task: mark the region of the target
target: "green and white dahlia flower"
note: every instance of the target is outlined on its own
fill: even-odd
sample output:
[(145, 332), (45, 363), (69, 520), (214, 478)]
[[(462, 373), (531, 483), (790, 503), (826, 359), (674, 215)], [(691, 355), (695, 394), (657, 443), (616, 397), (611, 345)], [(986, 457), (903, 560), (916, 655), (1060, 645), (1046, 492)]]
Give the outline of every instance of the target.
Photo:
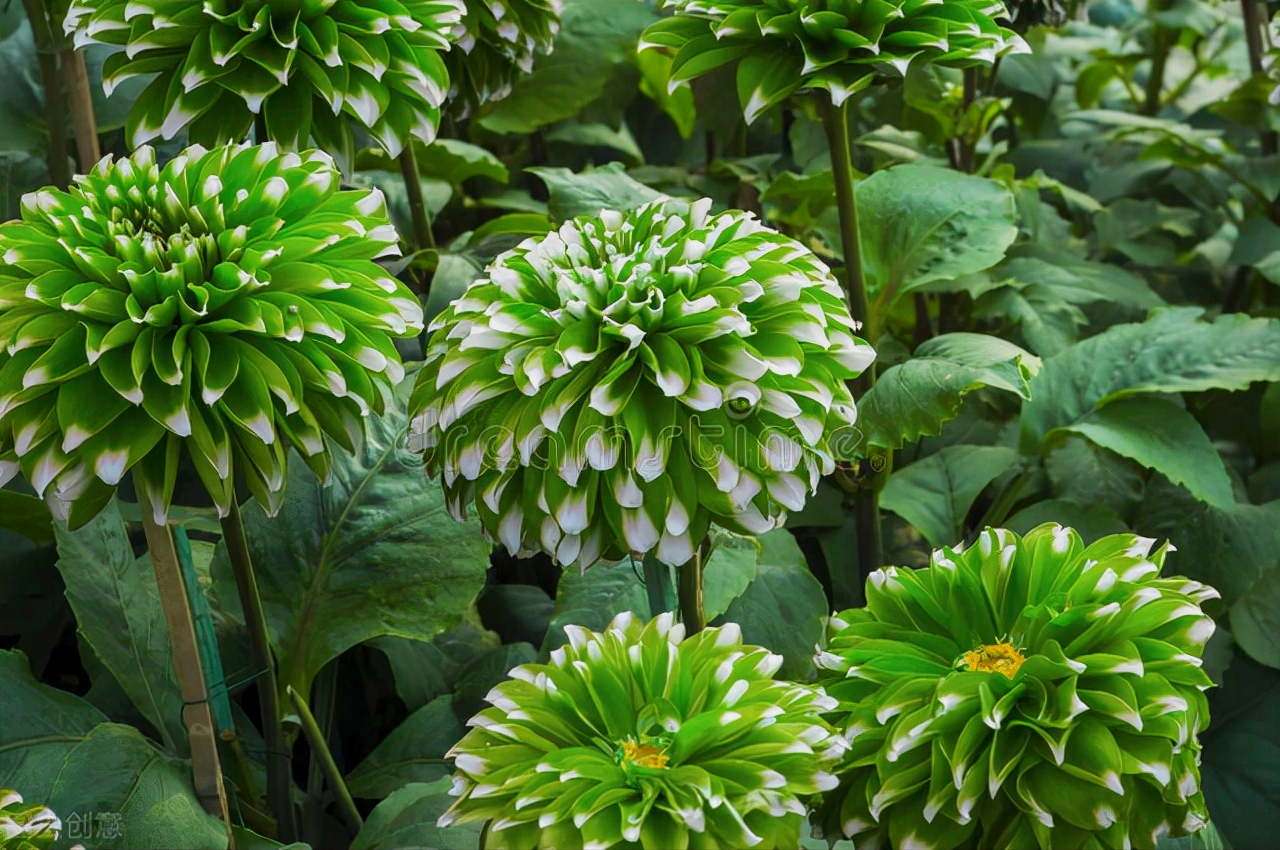
[(105, 61), (102, 74), (105, 91), (132, 77), (155, 75), (130, 109), (125, 130), (132, 147), (157, 137), (170, 139), (187, 127), (191, 142), (208, 145), (242, 141), (260, 113), (269, 138), (293, 149), (306, 148), (313, 134), (322, 147), (339, 148), (348, 134), (347, 119), (364, 127), (392, 156), (398, 154), (411, 134), (427, 144), (434, 140), (449, 82), (441, 51), (449, 49), (448, 30), (462, 18), (463, 0), (73, 0), (64, 25), (78, 48), (93, 42), (125, 48)]
[(461, 21), (454, 25), (451, 35), (454, 49), (444, 56), (452, 85), (449, 95), (451, 111), (463, 119), (487, 103), (497, 101), (507, 96), (518, 73), (531, 73), (536, 53), (550, 54), (560, 27), (564, 0), (465, 0), (466, 9)]
[(994, 23), (1005, 11), (999, 0), (665, 0), (664, 7), (677, 13), (651, 25), (641, 37), (640, 49), (660, 47), (675, 51), (670, 77), (672, 87), (737, 61), (737, 91), (748, 123), (774, 105), (801, 90), (825, 89), (836, 106), (880, 76), (903, 76), (911, 62), (918, 60), (954, 67), (989, 65), (1002, 55), (1029, 51), (1024, 41), (1015, 33)]
[(834, 787), (836, 780), (829, 770), (844, 748), (844, 740), (819, 718), (836, 704), (821, 689), (772, 679), (783, 659), (759, 647), (743, 645), (737, 624), (707, 629), (686, 639), (683, 627), (667, 612), (646, 624), (623, 612), (600, 634), (573, 625), (564, 627), (570, 643), (552, 652), (550, 663), (519, 666), (486, 697), (491, 704), (468, 722), (472, 729), (449, 751), (456, 767), (453, 792), (459, 799), (440, 819), (441, 825), (489, 820), (486, 850), (583, 847), (595, 850), (698, 848), (796, 848), (805, 808), (799, 798)]
[(1181, 835), (1205, 825), (1197, 736), (1209, 723), (1205, 690), (1213, 684), (1201, 668), (1201, 653), (1215, 626), (1199, 605), (1219, 594), (1197, 581), (1158, 577), (1168, 544), (1152, 552), (1153, 540), (1122, 533), (1085, 546), (1073, 530), (1046, 523), (1021, 538), (1005, 529), (987, 529), (968, 550), (943, 549), (921, 570), (887, 568), (873, 573), (866, 584), (867, 606), (833, 617), (829, 644), (817, 657), (821, 681), (842, 706), (834, 716), (851, 745), (840, 768), (841, 786), (825, 798), (814, 820), (828, 833), (854, 837), (860, 847), (1060, 849), (1152, 848), (1163, 834)]
[(429, 471), (442, 473), (450, 510), (460, 519), (473, 499), (483, 527), (513, 552), (541, 549), (566, 566), (654, 553), (669, 565), (689, 563), (714, 524), (740, 534), (762, 533), (780, 525), (787, 510), (798, 510), (853, 440), (854, 403), (846, 384), (875, 358), (871, 347), (857, 337), (840, 288), (827, 267), (810, 250), (739, 211), (710, 215), (710, 199), (687, 205), (660, 199), (633, 211), (578, 217), (541, 239), (528, 239), (501, 257), (432, 323), (425, 361), (410, 401), (415, 449), (425, 450)]
[(413, 335), (422, 328), (422, 312), (414, 295), (373, 261), (398, 252), (397, 239), (379, 191), (339, 191), (339, 173), (324, 152), (280, 154), (274, 144), (205, 150), (195, 145), (160, 167), (150, 147), (117, 161), (106, 158), (65, 193), (50, 188), (23, 196), (21, 219), (0, 226), (0, 484), (20, 470), (58, 515), (78, 525), (95, 515), (130, 469), (152, 495), (158, 521), (165, 515), (184, 453), (222, 512), (230, 509), (237, 478), (273, 513), (281, 504), (290, 447), (324, 478), (330, 465), (327, 435), (349, 450), (362, 438), (362, 414), (384, 409), (384, 398), (405, 372), (390, 337)]

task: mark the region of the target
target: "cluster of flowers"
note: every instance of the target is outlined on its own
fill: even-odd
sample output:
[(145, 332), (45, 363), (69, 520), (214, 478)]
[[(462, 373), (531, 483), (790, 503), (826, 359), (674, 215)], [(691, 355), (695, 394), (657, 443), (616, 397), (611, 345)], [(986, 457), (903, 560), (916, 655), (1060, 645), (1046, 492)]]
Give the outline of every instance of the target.
[(867, 581), (867, 607), (831, 618), (829, 642), (818, 651), (819, 687), (773, 681), (779, 658), (743, 644), (733, 623), (686, 639), (667, 613), (646, 624), (621, 614), (602, 635), (567, 626), (569, 645), (553, 652), (549, 663), (518, 668), (488, 695), (489, 706), (469, 721), (473, 728), (454, 748), (456, 802), (440, 823), (488, 820), (490, 848), (796, 847), (801, 816), (810, 806), (816, 833), (848, 837), (867, 848), (1153, 848), (1162, 834), (1183, 835), (1205, 825), (1197, 735), (1209, 722), (1200, 654), (1214, 627), (1199, 605), (1218, 594), (1195, 581), (1158, 576), (1167, 547), (1151, 552), (1152, 540), (1115, 534), (1086, 547), (1072, 530), (1047, 523), (1021, 538), (1003, 529), (987, 529), (971, 549), (938, 551), (928, 569), (883, 569)]

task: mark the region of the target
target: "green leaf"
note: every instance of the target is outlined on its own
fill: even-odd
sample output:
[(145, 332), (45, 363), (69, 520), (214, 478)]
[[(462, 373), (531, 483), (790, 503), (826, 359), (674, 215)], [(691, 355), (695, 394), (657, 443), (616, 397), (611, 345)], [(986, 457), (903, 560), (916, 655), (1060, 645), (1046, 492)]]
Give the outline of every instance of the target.
[(93, 832), (93, 850), (155, 850), (221, 850), (228, 845), (222, 823), (202, 810), (192, 788), (188, 764), (164, 755), (149, 744), (135, 728), (104, 722), (104, 716), (82, 699), (37, 682), (31, 675), (24, 655), (17, 652), (0, 652), (0, 693), (4, 693), (4, 722), (0, 724), (0, 787), (17, 788), (27, 797), (45, 802), (66, 824), (73, 817), (118, 819), (119, 832), (116, 838), (101, 830)]
[(462, 671), (471, 661), (493, 649), (497, 643), (496, 636), (465, 621), (438, 635), (431, 641), (421, 641), (392, 636), (381, 636), (370, 641), (370, 645), (384, 653), (392, 669), (397, 693), (411, 713), (438, 697), (453, 692)]
[(0, 41), (0, 150), (12, 149), (43, 155), (48, 151), (48, 132), (44, 114), (44, 102), (43, 87), (39, 78), (39, 65), (30, 23), (23, 19), (16, 30)]
[(1196, 392), (1212, 389), (1243, 390), (1256, 381), (1280, 380), (1280, 319), (1255, 319), (1242, 314), (1224, 314), (1212, 322), (1198, 322), (1199, 307), (1162, 310), (1143, 323), (1117, 325), (1045, 361), (1043, 370), (1031, 381), (1031, 400), (1023, 407), (1021, 422), (1023, 452), (1035, 453), (1050, 430), (1080, 421), (1096, 408), (1122, 397), (1139, 393)]
[(784, 657), (784, 662), (777, 674), (778, 678), (805, 681), (811, 678), (813, 648), (821, 639), (829, 611), (824, 589), (809, 571), (803, 554), (792, 535), (783, 528), (762, 535), (759, 539), (763, 549), (759, 558), (756, 577), (742, 594), (735, 599), (714, 623), (733, 622), (740, 624), (744, 643), (763, 646)]
[(483, 266), (471, 255), (463, 253), (442, 253), (439, 256), (424, 309), (424, 320), (427, 324), (453, 301), (460, 297), (470, 284), (484, 275)]
[(981, 271), (998, 263), (1017, 236), (1014, 196), (1006, 187), (994, 181), (948, 169), (907, 163), (876, 173), (856, 185), (863, 264), (869, 296), (875, 300), (874, 315), (885, 316), (896, 298), (934, 283)]
[(558, 126), (546, 134), (546, 142), (588, 148), (608, 148), (620, 153), (633, 165), (644, 164), (644, 155), (625, 122), (616, 129), (604, 123), (582, 123), (575, 121), (569, 121)]
[(1046, 522), (1056, 522), (1077, 531), (1087, 546), (1105, 535), (1127, 532), (1129, 527), (1115, 512), (1101, 505), (1077, 503), (1063, 499), (1046, 499), (1023, 508), (1003, 522), (1002, 526), (1020, 535), (1024, 535), (1032, 529)]
[(1244, 221), (1229, 259), (1229, 263), (1253, 266), (1260, 274), (1272, 283), (1280, 283), (1280, 226), (1263, 217), (1255, 217)]
[[(429, 145), (414, 140), (414, 154), (420, 176), (432, 180), (439, 181), (458, 188), (464, 181), (476, 177), (483, 177), (505, 184), (509, 179), (509, 171), (502, 161), (485, 148), (461, 140), (441, 138)], [(359, 153), (357, 159), (357, 170), (362, 171), (374, 170), (395, 173), (399, 166), (398, 161), (379, 149), (367, 149)]]
[(452, 695), (445, 695), (412, 713), (375, 748), (345, 779), (354, 798), (382, 799), (409, 782), (429, 782), (447, 776), (452, 771), (444, 755), (467, 731), (454, 713)]
[(1277, 779), (1280, 774), (1280, 671), (1265, 667), (1245, 657), (1237, 657), (1225, 673), (1222, 687), (1213, 689), (1208, 693), (1212, 723), (1202, 736), (1202, 782), (1211, 820), (1232, 846), (1239, 848), (1272, 847), (1276, 835), (1280, 833), (1280, 797), (1276, 795)]
[(1054, 494), (1078, 505), (1095, 506), (1108, 510), (1120, 516), (1127, 516), (1142, 499), (1145, 491), (1145, 471), (1135, 463), (1080, 437), (1070, 437), (1051, 448), (1043, 460)]
[(687, 139), (691, 137), (697, 121), (697, 114), (692, 89), (688, 86), (680, 86), (669, 92), (668, 85), (673, 57), (657, 50), (647, 50), (636, 54), (636, 62), (641, 74), (640, 91), (656, 103), (673, 121), (681, 138)]
[(725, 611), (733, 601), (743, 593), (757, 575), (760, 545), (755, 538), (722, 533), (716, 536), (716, 545), (704, 568), (703, 580), (704, 594), (704, 612), (708, 621), (717, 617)]
[(1083, 304), (1104, 301), (1149, 310), (1165, 303), (1149, 286), (1144, 279), (1115, 264), (1096, 262), (1083, 258), (1066, 248), (1046, 244), (1026, 243), (1011, 250), (1009, 256), (992, 274), (998, 279), (1010, 278), (1026, 283), (1048, 287), (1067, 304)]
[(34, 495), (5, 489), (0, 491), (0, 528), (20, 534), (33, 543), (44, 544), (53, 542), (54, 536), (52, 515), (44, 501)]
[(880, 506), (906, 519), (935, 547), (957, 544), (963, 537), (966, 517), (974, 501), (986, 486), (1008, 470), (1019, 459), (1016, 451), (1007, 447), (959, 445), (945, 448), (894, 473), (881, 491)]
[(554, 606), (552, 598), (539, 586), (528, 584), (490, 584), (482, 591), (476, 600), (476, 609), (483, 622), (493, 625), (493, 629), (504, 643), (527, 642), (539, 646), (544, 638)]
[(146, 720), (158, 730), (167, 749), (180, 755), (188, 754), (187, 733), (182, 720), (182, 696), (173, 671), (172, 653), (168, 640), (168, 632), (149, 555), (135, 557), (125, 525), (114, 500), (96, 517), (76, 532), (69, 531), (65, 523), (56, 523), (59, 567), (80, 634)]
[(1222, 508), (1200, 502), (1187, 491), (1170, 483), (1161, 476), (1155, 476), (1149, 484), (1138, 515), (1133, 524), (1135, 531), (1148, 536), (1168, 538), (1178, 549), (1169, 555), (1167, 573), (1186, 575), (1211, 585), (1221, 593), (1225, 604), (1230, 605), (1255, 590), (1257, 582), (1280, 562), (1280, 499), (1259, 506), (1241, 503)]
[(1231, 630), (1237, 644), (1255, 660), (1272, 668), (1280, 669), (1280, 552), (1274, 557), (1275, 565), (1261, 575), (1252, 586), (1229, 610)]
[[(323, 666), (351, 647), (382, 634), (427, 640), (461, 619), (484, 583), (489, 550), (474, 519), (461, 524), (448, 517), (439, 485), (425, 479), (421, 457), (407, 450), (403, 440), (408, 424), (403, 397), (411, 378), (399, 390), (386, 415), (366, 418), (364, 446), (358, 455), (335, 455), (330, 482), (322, 485), (302, 463), (290, 463), (289, 498), (278, 517), (270, 520), (256, 503), (244, 509), (244, 522), (260, 585), (273, 645), (279, 655), (279, 687), (291, 686), (307, 694), (312, 679)], [(225, 547), (220, 546), (211, 569), (219, 599), (237, 613), (237, 596)]]
[(351, 845), (351, 850), (472, 850), (480, 845), (480, 834), (483, 824), (477, 823), (440, 828), (436, 825), (437, 819), (455, 800), (448, 793), (452, 783), (447, 778), (431, 783), (411, 783), (387, 797), (371, 813)]
[(551, 217), (559, 222), (581, 215), (595, 215), (603, 209), (625, 210), (633, 209), (660, 197), (659, 193), (627, 176), (620, 163), (612, 163), (577, 175), (566, 168), (535, 167), (526, 169), (544, 181), (550, 193), (549, 210)]
[(528, 134), (540, 128), (577, 115), (585, 107), (601, 96), (610, 80), (633, 58), (639, 34), (658, 17), (643, 4), (630, 0), (565, 0), (562, 25), (552, 54), (537, 57), (533, 72), (517, 80), (508, 96), (492, 106), (478, 122), (487, 130), (497, 133)]
[(1119, 399), (1094, 411), (1078, 422), (1055, 429), (1045, 436), (1047, 445), (1059, 435), (1073, 433), (1086, 437), (1097, 445), (1158, 471), (1175, 483), (1184, 486), (1199, 499), (1220, 507), (1227, 507), (1235, 503), (1233, 488), (1225, 466), (1209, 438), (1193, 416), (1177, 404), (1160, 398), (1129, 397)]
[(19, 217), (22, 195), (48, 185), (51, 181), (47, 165), (43, 158), (17, 150), (0, 150), (0, 222)]
[(603, 631), (617, 613), (630, 610), (641, 616), (648, 611), (648, 598), (640, 574), (640, 564), (624, 561), (614, 566), (597, 566), (581, 574), (571, 570), (563, 573), (557, 589), (554, 612), (541, 648), (541, 656), (545, 658), (550, 651), (568, 642), (563, 629), (564, 625), (574, 624), (596, 631)]
[(861, 434), (861, 452), (873, 448), (896, 449), (923, 436), (935, 436), (941, 433), (942, 425), (957, 416), (964, 396), (977, 389), (990, 386), (1011, 391), (1024, 398), (1029, 396), (1029, 381), (1039, 367), (1039, 358), (1004, 340), (979, 334), (947, 334), (931, 340), (917, 348), (918, 356), (886, 370), (860, 401), (856, 428)]

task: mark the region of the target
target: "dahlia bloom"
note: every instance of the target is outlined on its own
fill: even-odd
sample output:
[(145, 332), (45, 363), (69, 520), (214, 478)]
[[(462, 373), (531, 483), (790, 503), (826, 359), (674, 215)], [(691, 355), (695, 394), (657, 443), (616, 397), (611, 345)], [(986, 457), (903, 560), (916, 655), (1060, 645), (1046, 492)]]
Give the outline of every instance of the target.
[(361, 124), (392, 156), (398, 155), (410, 134), (429, 144), (436, 137), (442, 104), (449, 86), (447, 70), (439, 52), (449, 49), (448, 31), (462, 18), (462, 0), (73, 0), (64, 23), (78, 48), (93, 42), (124, 47), (103, 64), (103, 82), (108, 94), (126, 78), (156, 74), (130, 109), (125, 132), (133, 147), (155, 138), (171, 139), (185, 127), (192, 142), (210, 145), (244, 140), (256, 114), (263, 116), (268, 137), (292, 149), (305, 148), (313, 134), (323, 147), (339, 148), (348, 131), (343, 120)]
[(452, 86), (449, 93), (450, 109), (463, 119), (487, 103), (500, 100), (508, 95), (518, 73), (531, 73), (536, 53), (550, 54), (560, 27), (564, 0), (467, 0), (465, 14), (449, 33), (455, 49), (444, 56)]
[(1153, 540), (1129, 534), (1110, 535), (1086, 547), (1073, 530), (1046, 523), (1021, 538), (1005, 529), (987, 529), (971, 549), (935, 551), (930, 567), (919, 570), (887, 568), (872, 574), (866, 586), (867, 606), (832, 618), (829, 646), (817, 656), (821, 682), (842, 705), (833, 718), (849, 742), (838, 789), (826, 796), (814, 820), (828, 833), (853, 837), (860, 847), (997, 848), (1153, 848), (1162, 834), (1183, 835), (1205, 824), (1197, 735), (1210, 721), (1204, 691), (1213, 684), (1201, 668), (1201, 652), (1215, 626), (1199, 605), (1218, 593), (1194, 580), (1157, 577), (1169, 545), (1151, 551)]
[(442, 473), (450, 509), (459, 519), (473, 500), (483, 527), (513, 552), (541, 549), (566, 566), (654, 553), (669, 565), (688, 563), (714, 524), (740, 534), (759, 534), (781, 525), (787, 510), (799, 510), (851, 437), (856, 408), (844, 382), (858, 375), (875, 357), (871, 348), (857, 337), (840, 288), (827, 267), (805, 247), (737, 211), (711, 215), (709, 199), (687, 206), (661, 199), (630, 212), (606, 211), (572, 220), (541, 239), (529, 239), (503, 255), (435, 321), (410, 404), (413, 448), (426, 451), (428, 471)]
[(659, 47), (675, 51), (670, 83), (674, 86), (736, 61), (738, 94), (748, 123), (792, 94), (807, 89), (825, 89), (836, 106), (880, 76), (902, 76), (912, 61), (921, 60), (952, 67), (990, 65), (1002, 55), (1029, 51), (1021, 36), (996, 24), (994, 18), (1006, 14), (1000, 0), (665, 0), (664, 7), (677, 13), (651, 25), (641, 37), (640, 49)]
[(591, 848), (796, 848), (805, 808), (799, 798), (834, 786), (836, 779), (828, 770), (843, 750), (844, 740), (819, 718), (835, 704), (819, 689), (772, 679), (783, 659), (758, 647), (743, 644), (737, 624), (704, 630), (688, 638), (669, 612), (645, 623), (628, 612), (618, 615), (602, 634), (566, 625), (569, 644), (552, 652), (550, 663), (519, 666), (486, 697), (491, 704), (468, 722), (471, 729), (447, 754), (456, 762), (453, 794), (459, 798), (440, 819), (440, 825), (489, 820), (486, 844), (489, 850), (578, 847)]
[(149, 147), (116, 162), (106, 157), (66, 193), (48, 188), (23, 197), (21, 219), (0, 227), (0, 485), (20, 470), (59, 516), (79, 525), (96, 515), (127, 471), (143, 478), (162, 522), (185, 454), (221, 511), (229, 510), (238, 477), (271, 513), (283, 498), (288, 450), (293, 447), (322, 478), (328, 473), (331, 438), (350, 451), (362, 437), (361, 415), (378, 410), (404, 370), (390, 337), (413, 335), (423, 327), (417, 298), (372, 260), (399, 251), (383, 198), (378, 191), (339, 191), (339, 173), (322, 152), (280, 154), (274, 144), (206, 150), (192, 146), (161, 168)]

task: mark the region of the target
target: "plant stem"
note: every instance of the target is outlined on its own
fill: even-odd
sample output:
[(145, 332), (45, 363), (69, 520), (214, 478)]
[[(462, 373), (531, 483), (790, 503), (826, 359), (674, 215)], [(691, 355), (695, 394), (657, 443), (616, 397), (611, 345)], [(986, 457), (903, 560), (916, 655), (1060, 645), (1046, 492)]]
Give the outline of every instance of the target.
[(399, 157), (401, 171), (406, 187), (411, 214), (414, 234), (414, 249), (435, 248), (435, 242), (429, 217), (422, 192), (419, 172), (412, 140), (405, 146)]
[(820, 101), (832, 164), (841, 230), (841, 241), (846, 273), (846, 298), (853, 318), (869, 329), (871, 325), (862, 266), (860, 237), (851, 159), (851, 146), (848, 122), (850, 99), (837, 107), (828, 102), (824, 96)]
[(66, 189), (70, 185), (71, 173), (68, 162), (66, 111), (63, 102), (63, 88), (58, 62), (58, 51), (48, 17), (40, 0), (22, 0), (32, 29), (44, 96), (46, 118), (49, 134), (49, 148), (47, 161), (52, 183), (60, 189)]
[(87, 70), (83, 54), (66, 44), (58, 52), (67, 87), (69, 111), (73, 135), (76, 143), (79, 171), (86, 174), (101, 158), (101, 154)]
[[(309, 761), (305, 803), (302, 812), (300, 829), (303, 841), (314, 845), (323, 835), (323, 827), (325, 803), (323, 796), (326, 773), (323, 762), (314, 753)], [(334, 660), (321, 669), (311, 685), (311, 700), (319, 733), (326, 742), (332, 739), (338, 677), (338, 661)]]
[(1141, 109), (1142, 114), (1148, 116), (1156, 116), (1160, 109), (1165, 72), (1173, 34), (1161, 24), (1153, 24), (1152, 34), (1153, 48), (1152, 65), (1145, 89), (1145, 99)]
[(690, 636), (702, 630), (706, 624), (703, 579), (705, 560), (709, 551), (705, 544), (698, 549), (691, 560), (677, 569), (678, 579), (678, 599), (681, 621), (685, 627), (685, 636)]
[(667, 598), (667, 591), (670, 580), (670, 567), (652, 555), (648, 555), (644, 558), (642, 566), (645, 586), (648, 598), (650, 610), (650, 618), (670, 609)]
[[(869, 312), (861, 254), (860, 236), (854, 187), (849, 128), (849, 99), (837, 107), (822, 97), (820, 104), (833, 168), (846, 273), (846, 293), (852, 317), (861, 323), (869, 341), (874, 345), (877, 326)], [(878, 491), (869, 485), (853, 494), (853, 512), (856, 525), (859, 569), (863, 577), (880, 567), (882, 560), (881, 532), (878, 506)], [(875, 368), (873, 363), (851, 386), (855, 397), (860, 397), (873, 387), (875, 379)]]
[(336, 798), (340, 813), (353, 835), (358, 834), (363, 825), (363, 821), (357, 809), (330, 750), (325, 736), (305, 700), (292, 686), (287, 686), (287, 693), (301, 721), (301, 727), (311, 747), (312, 757), (318, 761), (329, 785)]
[(258, 691), (261, 708), (266, 758), (268, 807), (277, 824), (276, 840), (284, 844), (295, 843), (298, 839), (292, 796), (291, 756), (285, 747), (275, 666), (269, 642), (267, 624), (238, 504), (232, 499), (230, 512), (220, 522), (245, 619), (252, 665), (265, 672), (258, 680)]
[[(1264, 12), (1257, 0), (1241, 0), (1242, 15), (1251, 72), (1255, 76), (1263, 72), (1262, 63), (1264, 50), (1263, 35), (1266, 24)], [(1277, 133), (1264, 128), (1260, 138), (1263, 156), (1271, 156), (1276, 154), (1280, 148), (1280, 140)]]

